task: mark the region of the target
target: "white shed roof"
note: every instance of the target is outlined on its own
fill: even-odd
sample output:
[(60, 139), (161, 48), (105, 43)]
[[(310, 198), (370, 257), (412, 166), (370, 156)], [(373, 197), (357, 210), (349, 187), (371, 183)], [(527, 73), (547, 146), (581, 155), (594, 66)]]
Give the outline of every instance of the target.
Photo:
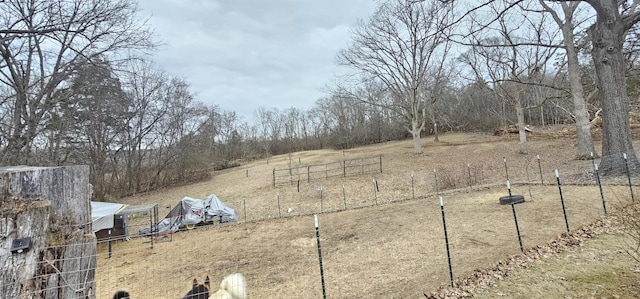
[(114, 224), (114, 214), (116, 214), (126, 207), (124, 204), (117, 203), (97, 202), (92, 201), (91, 204), (92, 211), (91, 211), (93, 227), (93, 231), (95, 232), (100, 230), (113, 228)]

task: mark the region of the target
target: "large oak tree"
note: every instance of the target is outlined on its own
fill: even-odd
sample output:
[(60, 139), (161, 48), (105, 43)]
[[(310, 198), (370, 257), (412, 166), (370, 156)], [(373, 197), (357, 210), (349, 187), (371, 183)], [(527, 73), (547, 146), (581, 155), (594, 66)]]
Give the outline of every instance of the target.
[[(451, 15), (449, 7), (430, 3), (429, 1), (421, 2), (406, 0), (391, 0), (382, 3), (373, 15), (366, 21), (353, 28), (351, 45), (338, 54), (338, 63), (356, 69), (364, 82), (381, 82), (392, 95), (393, 100), (387, 103), (381, 101), (377, 104), (402, 115), (405, 120), (407, 130), (413, 137), (414, 153), (422, 153), (420, 136), (429, 118), (427, 96), (424, 92), (436, 87), (429, 80), (438, 76), (429, 76), (440, 73), (448, 50), (446, 32), (452, 28), (444, 28)], [(340, 94), (350, 96), (355, 96), (342, 88)], [(376, 100), (362, 99), (376, 105)]]
[(623, 53), (623, 46), (629, 29), (640, 20), (640, 12), (638, 8), (639, 1), (583, 0), (596, 10), (596, 22), (587, 30), (592, 44), (591, 54), (596, 71), (598, 88), (601, 96), (603, 121), (602, 156), (601, 169), (604, 174), (613, 174), (626, 171), (623, 156), (625, 153), (634, 171), (638, 170), (640, 166), (633, 147), (629, 117), (629, 103), (625, 73), (626, 62)]

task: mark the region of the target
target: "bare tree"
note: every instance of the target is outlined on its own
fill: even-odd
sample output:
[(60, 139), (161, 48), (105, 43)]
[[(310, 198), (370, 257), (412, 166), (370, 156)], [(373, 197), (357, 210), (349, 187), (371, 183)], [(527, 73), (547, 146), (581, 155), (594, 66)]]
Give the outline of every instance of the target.
[(112, 158), (119, 169), (111, 174), (111, 186), (129, 193), (140, 189), (143, 181), (145, 162), (150, 161), (149, 157), (151, 153), (148, 149), (160, 147), (159, 141), (159, 135), (154, 133), (168, 112), (165, 98), (167, 93), (167, 87), (169, 79), (167, 74), (154, 68), (149, 62), (141, 61), (134, 61), (128, 66), (126, 75), (121, 76), (124, 87), (131, 101), (130, 113), (125, 130), (121, 134), (124, 141), (122, 147), (116, 150)]
[[(439, 142), (439, 122), (443, 121), (438, 106), (446, 106), (451, 103), (442, 103), (447, 97), (445, 96), (446, 90), (450, 87), (451, 79), (449, 78), (456, 77), (455, 67), (452, 66), (454, 65), (446, 66), (447, 60), (443, 59), (439, 63), (434, 72), (430, 73), (429, 77), (428, 84), (422, 85), (422, 94), (425, 99), (425, 105), (428, 117), (432, 125), (432, 130), (434, 137), (434, 142)], [(447, 54), (450, 50), (451, 45), (447, 39), (444, 46)]]
[(274, 146), (280, 139), (281, 124), (278, 121), (278, 115), (279, 113), (277, 109), (267, 109), (264, 107), (259, 107), (255, 113), (259, 124), (260, 130), (260, 137), (265, 154), (268, 157), (274, 153)]
[(200, 102), (196, 101), (188, 83), (182, 79), (174, 77), (167, 85), (166, 100), (167, 113), (157, 128), (156, 134), (158, 134), (164, 152), (157, 152), (155, 159), (158, 169), (167, 169), (164, 179), (180, 182), (188, 181), (189, 176), (194, 172), (206, 168), (202, 155), (202, 136), (196, 136), (198, 131), (208, 119), (208, 109)]
[[(496, 97), (500, 98), (503, 102), (511, 105), (515, 108), (519, 130), (520, 141), (519, 146), (519, 152), (523, 154), (528, 154), (528, 149), (525, 129), (524, 116), (524, 110), (522, 98), (525, 92), (524, 86), (518, 84), (510, 79), (515, 79), (514, 76), (519, 76), (524, 70), (518, 67), (518, 59), (516, 52), (504, 47), (474, 47), (472, 55), (463, 55), (463, 59), (478, 73), (486, 72), (494, 86), (493, 90)], [(502, 41), (484, 41), (485, 44), (502, 44)], [(485, 70), (480, 70), (483, 66), (487, 66)]]
[(254, 159), (259, 158), (260, 148), (258, 142), (257, 132), (258, 128), (256, 124), (250, 124), (246, 121), (242, 121), (238, 126), (239, 134), (243, 137), (243, 141), (241, 147), (241, 157), (245, 159)]
[(237, 132), (240, 118), (235, 112), (227, 111), (222, 111), (217, 117), (217, 122), (218, 133), (216, 136), (216, 144), (220, 149), (219, 153), (222, 158), (230, 160), (238, 158), (240, 153), (240, 148), (234, 148), (234, 144), (232, 144), (233, 138), (237, 137)]
[(12, 92), (7, 100), (2, 102), (0, 108), (8, 118), (2, 122), (0, 132), (7, 141), (1, 157), (2, 164), (29, 163), (31, 145), (40, 132), (43, 120), (60, 99), (55, 91), (66, 82), (79, 66), (80, 61), (92, 62), (95, 57), (109, 57), (113, 62), (119, 50), (146, 49), (152, 46), (149, 31), (144, 23), (140, 23), (136, 17), (137, 6), (134, 0), (97, 1), (89, 0), (63, 1), (8, 0), (0, 3), (0, 76), (0, 83), (10, 87)]
[(332, 117), (329, 107), (331, 106), (331, 98), (321, 98), (316, 100), (315, 104), (313, 108), (309, 110), (308, 114), (310, 121), (312, 135), (319, 143), (319, 147), (323, 149), (326, 145), (327, 139), (332, 129), (336, 126), (336, 119)]
[[(369, 102), (393, 110), (407, 120), (407, 131), (412, 134), (414, 153), (422, 153), (421, 134), (428, 120), (427, 107), (423, 93), (424, 85), (428, 84), (429, 73), (437, 72), (447, 54), (445, 25), (450, 16), (449, 8), (441, 5), (405, 0), (391, 0), (381, 4), (371, 18), (355, 27), (352, 32), (353, 41), (351, 46), (341, 51), (338, 56), (338, 62), (343, 65), (352, 67), (358, 71), (365, 81), (380, 81), (392, 93), (393, 101), (384, 102), (375, 100)], [(344, 96), (355, 96), (344, 88), (339, 88), (338, 92)]]
[(624, 1), (589, 0), (585, 2), (596, 10), (596, 22), (587, 30), (592, 43), (592, 50), (591, 54), (597, 74), (597, 83), (602, 102), (603, 128), (602, 155), (601, 166), (603, 174), (612, 174), (624, 172), (625, 166), (623, 154), (626, 154), (634, 171), (639, 171), (640, 163), (637, 158), (633, 147), (629, 117), (629, 104), (625, 74), (626, 62), (623, 53), (623, 47), (628, 32), (632, 26), (640, 21), (639, 0)]
[(301, 121), (301, 117), (302, 113), (300, 109), (292, 107), (282, 112), (283, 135), (285, 143), (287, 147), (287, 151), (290, 152), (301, 150), (301, 146), (299, 146), (299, 140), (303, 134), (300, 129)]
[[(601, 167), (603, 175), (612, 174), (618, 174), (625, 171), (625, 161), (622, 154), (626, 154), (632, 170), (638, 171), (640, 164), (633, 148), (629, 117), (629, 103), (625, 73), (627, 63), (623, 52), (625, 40), (630, 29), (640, 21), (640, 0), (624, 0), (620, 1), (602, 0), (559, 0), (555, 2), (583, 2), (589, 5), (595, 11), (596, 19), (595, 23), (589, 27), (587, 31), (592, 47), (591, 55), (597, 76), (597, 85), (601, 100), (603, 123), (603, 134)], [(480, 3), (474, 2), (472, 8), (466, 13), (453, 23), (457, 23), (482, 10), (495, 1), (485, 1)], [(523, 0), (504, 2), (503, 8), (498, 15), (502, 15), (524, 1)], [(491, 26), (491, 20), (476, 30), (481, 31)]]
[[(533, 87), (552, 86), (544, 81), (548, 66), (555, 55), (559, 47), (553, 44), (556, 33), (548, 28), (548, 23), (544, 15), (523, 15), (529, 9), (519, 10), (503, 11), (500, 5), (492, 3), (485, 8), (490, 11), (490, 15), (495, 26), (484, 28), (484, 30), (469, 30), (476, 33), (473, 37), (475, 41), (471, 51), (460, 57), (471, 67), (479, 78), (483, 76), (488, 76), (494, 84), (494, 90), (497, 96), (501, 97), (513, 106), (516, 112), (520, 143), (520, 153), (527, 154), (528, 150), (526, 134), (525, 110), (531, 108), (524, 105), (527, 94), (531, 94)], [(476, 19), (473, 25), (477, 27), (483, 27), (486, 22), (482, 19)], [(543, 97), (535, 102), (541, 103), (545, 100), (544, 94), (539, 94)], [(523, 19), (523, 22), (515, 23), (513, 19)]]
[(577, 136), (576, 159), (588, 159), (596, 152), (591, 134), (589, 116), (580, 74), (580, 66), (578, 56), (578, 49), (576, 45), (575, 29), (579, 24), (574, 23), (574, 17), (577, 13), (580, 2), (559, 2), (558, 4), (562, 11), (562, 16), (549, 4), (542, 0), (538, 0), (545, 12), (550, 14), (555, 22), (561, 30), (563, 37), (563, 41), (567, 62), (567, 71), (573, 103), (573, 114), (575, 118)]

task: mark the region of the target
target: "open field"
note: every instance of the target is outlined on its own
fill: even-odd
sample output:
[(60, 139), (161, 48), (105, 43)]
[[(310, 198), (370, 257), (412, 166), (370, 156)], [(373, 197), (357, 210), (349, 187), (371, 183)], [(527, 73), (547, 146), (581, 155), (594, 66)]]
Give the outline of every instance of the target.
[[(250, 298), (317, 298), (323, 296), (313, 215), (318, 212), (326, 293), (328, 298), (418, 298), (449, 281), (441, 211), (436, 191), (448, 190), (443, 193), (454, 277), (463, 276), (477, 268), (490, 266), (507, 256), (520, 252), (511, 206), (498, 205), (498, 198), (507, 194), (504, 162), (506, 158), (513, 194), (523, 194), (528, 201), (515, 206), (524, 247), (547, 242), (566, 230), (562, 209), (553, 169), (557, 168), (568, 178), (562, 190), (570, 226), (575, 228), (604, 216), (598, 187), (585, 174), (591, 170), (591, 161), (571, 161), (575, 151), (572, 139), (548, 135), (530, 136), (530, 155), (517, 155), (517, 136), (500, 137), (470, 134), (445, 134), (438, 144), (424, 138), (422, 155), (413, 155), (410, 141), (392, 142), (344, 151), (322, 150), (272, 157), (269, 161), (263, 160), (216, 173), (211, 181), (138, 195), (122, 200), (127, 204), (159, 203), (161, 217), (184, 196), (200, 198), (213, 193), (240, 213), (240, 223), (209, 226), (175, 234), (171, 239), (158, 240), (151, 249), (147, 239), (139, 238), (114, 244), (112, 257), (108, 259), (104, 243), (99, 248), (97, 279), (98, 298), (108, 298), (118, 287), (130, 290), (134, 298), (179, 298), (187, 292), (194, 277), (201, 280), (209, 274), (215, 286), (227, 273), (242, 272), (247, 278)], [(296, 185), (272, 188), (272, 168), (285, 168), (289, 163), (310, 164), (335, 161), (346, 157), (384, 155), (382, 173), (314, 181), (302, 184), (299, 193)], [(607, 185), (604, 190), (608, 205), (612, 209), (630, 200), (628, 185)], [(536, 155), (541, 156), (544, 184), (541, 184)], [(373, 179), (379, 183), (379, 190), (374, 189)]]

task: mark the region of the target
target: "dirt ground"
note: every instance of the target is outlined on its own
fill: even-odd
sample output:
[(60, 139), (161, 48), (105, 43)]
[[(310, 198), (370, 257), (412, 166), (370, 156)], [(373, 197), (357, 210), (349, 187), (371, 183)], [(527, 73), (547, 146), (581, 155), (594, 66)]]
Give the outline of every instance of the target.
[[(242, 272), (247, 279), (249, 298), (320, 298), (323, 291), (319, 262), (319, 253), (313, 215), (318, 214), (321, 251), (325, 291), (328, 298), (419, 298), (435, 288), (450, 282), (439, 194), (443, 196), (453, 275), (457, 278), (477, 268), (492, 265), (506, 256), (520, 252), (512, 208), (498, 203), (498, 198), (507, 194), (505, 183), (508, 174), (513, 194), (523, 194), (527, 201), (515, 206), (519, 226), (524, 247), (547, 242), (567, 229), (553, 170), (557, 167), (564, 176), (562, 190), (569, 225), (572, 229), (604, 216), (599, 190), (590, 177), (591, 161), (573, 161), (575, 140), (563, 135), (534, 133), (529, 140), (530, 155), (517, 154), (517, 136), (493, 136), (473, 134), (444, 134), (436, 144), (431, 139), (423, 138), (423, 155), (412, 154), (411, 141), (392, 142), (344, 151), (321, 150), (273, 157), (236, 168), (215, 173), (211, 181), (138, 195), (121, 200), (127, 204), (159, 203), (161, 217), (184, 196), (200, 198), (213, 193), (240, 213), (239, 223), (198, 227), (154, 242), (153, 249), (147, 237), (113, 244), (111, 259), (107, 254), (107, 244), (100, 244), (96, 276), (98, 298), (109, 298), (116, 289), (128, 289), (134, 298), (179, 298), (189, 291), (192, 279), (202, 280), (208, 275), (215, 287), (224, 276), (236, 272)], [(286, 167), (290, 160), (302, 164), (329, 162), (346, 157), (378, 155), (384, 156), (382, 173), (315, 181), (302, 185), (299, 193), (296, 186), (271, 187), (272, 169)], [(629, 186), (609, 184), (603, 189), (608, 207), (612, 210), (630, 199)], [(539, 155), (543, 180), (537, 162)], [(380, 184), (375, 190), (374, 179)]]

